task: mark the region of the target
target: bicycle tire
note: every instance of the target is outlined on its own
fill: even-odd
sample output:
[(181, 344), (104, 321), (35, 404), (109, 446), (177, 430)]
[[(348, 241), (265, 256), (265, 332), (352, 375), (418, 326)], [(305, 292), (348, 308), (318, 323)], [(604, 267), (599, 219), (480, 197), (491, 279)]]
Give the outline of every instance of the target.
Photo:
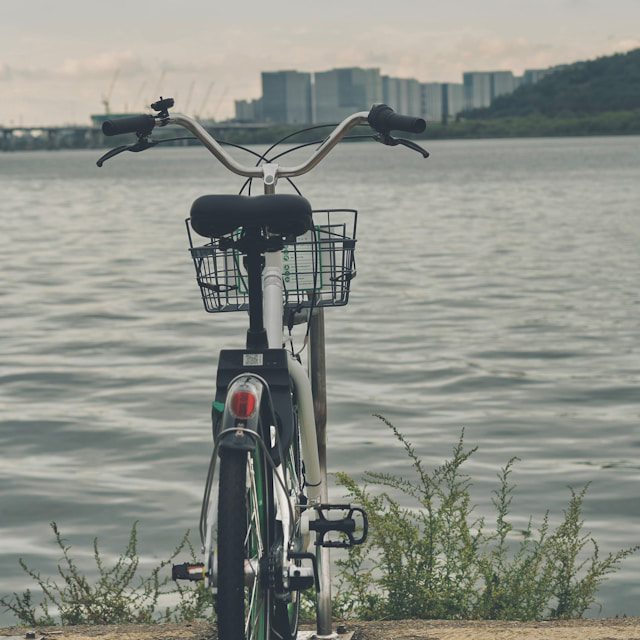
[(250, 453), (227, 450), (220, 453), (220, 467), (218, 513), (218, 585), (216, 601), (218, 636), (227, 640), (269, 640), (271, 634), (272, 594), (264, 580), (260, 578), (259, 564), (270, 547), (270, 531), (275, 515), (272, 491), (262, 455), (258, 452)]
[[(289, 447), (282, 457), (284, 463), (275, 471), (260, 446), (250, 453), (231, 450), (220, 450), (220, 464), (217, 529), (217, 590), (216, 605), (219, 637), (234, 640), (295, 640), (297, 636), (301, 599), (299, 590), (287, 590), (281, 579), (284, 559), (282, 520), (277, 514), (275, 490), (284, 488), (288, 500), (295, 506), (289, 529), (289, 543), (297, 549), (303, 546), (301, 527), (301, 513), (306, 502), (299, 430), (294, 407), (294, 436)], [(274, 476), (280, 474), (280, 481)]]

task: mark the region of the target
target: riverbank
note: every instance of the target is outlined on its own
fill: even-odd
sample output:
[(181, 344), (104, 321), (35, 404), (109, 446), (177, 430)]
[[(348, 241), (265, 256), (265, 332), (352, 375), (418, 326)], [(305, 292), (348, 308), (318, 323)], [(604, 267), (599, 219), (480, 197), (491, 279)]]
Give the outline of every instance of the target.
[[(590, 619), (562, 621), (521, 622), (501, 621), (444, 621), (422, 620), (348, 622), (344, 624), (345, 637), (351, 636), (353, 640), (600, 640), (640, 640), (640, 618)], [(36, 639), (57, 640), (217, 640), (215, 625), (201, 621), (188, 624), (128, 625), (98, 626), (51, 627), (32, 630), (21, 628), (0, 629), (0, 640), (8, 638), (25, 638), (27, 631), (34, 631)]]

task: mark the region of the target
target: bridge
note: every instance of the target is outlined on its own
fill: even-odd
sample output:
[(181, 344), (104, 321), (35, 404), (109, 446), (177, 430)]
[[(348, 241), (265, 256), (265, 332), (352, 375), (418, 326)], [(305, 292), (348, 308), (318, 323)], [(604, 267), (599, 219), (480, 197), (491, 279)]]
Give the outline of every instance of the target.
[(66, 148), (94, 148), (103, 146), (103, 135), (99, 128), (90, 126), (84, 126), (80, 125), (55, 127), (5, 126), (0, 125), (0, 150), (5, 151), (43, 149), (52, 150)]
[[(99, 120), (90, 125), (43, 126), (6, 126), (0, 125), (0, 151), (37, 150), (82, 149), (101, 148), (118, 145), (113, 138), (106, 138), (102, 133)], [(223, 137), (229, 133), (246, 132), (268, 129), (270, 125), (250, 123), (226, 123), (202, 122), (203, 126), (215, 137)], [(176, 127), (167, 127), (165, 136), (172, 137), (182, 130)], [(158, 138), (164, 137), (158, 134)]]

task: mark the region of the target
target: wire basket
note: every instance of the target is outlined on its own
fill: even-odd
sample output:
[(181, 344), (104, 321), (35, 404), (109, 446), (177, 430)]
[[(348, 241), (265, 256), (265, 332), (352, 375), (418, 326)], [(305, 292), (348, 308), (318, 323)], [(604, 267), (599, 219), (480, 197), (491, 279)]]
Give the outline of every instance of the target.
[[(282, 252), (285, 307), (295, 309), (315, 307), (344, 306), (348, 301), (351, 281), (355, 276), (355, 243), (357, 212), (349, 209), (313, 211), (313, 226), (307, 233), (292, 241), (285, 241)], [(187, 231), (198, 283), (206, 312), (210, 313), (249, 310), (247, 276), (241, 253), (233, 249), (221, 249), (218, 239), (212, 238), (210, 242), (202, 246), (193, 246), (189, 222), (187, 218)]]

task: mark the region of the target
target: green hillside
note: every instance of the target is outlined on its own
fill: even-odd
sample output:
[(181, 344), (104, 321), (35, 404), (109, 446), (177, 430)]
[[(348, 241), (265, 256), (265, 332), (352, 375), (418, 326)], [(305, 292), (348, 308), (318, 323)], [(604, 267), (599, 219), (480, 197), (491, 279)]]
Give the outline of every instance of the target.
[(520, 86), (514, 93), (496, 98), (491, 107), (465, 112), (464, 117), (469, 119), (487, 119), (536, 115), (565, 118), (591, 116), (605, 112), (610, 113), (640, 109), (640, 48), (627, 53), (598, 58), (592, 61), (580, 62), (565, 66), (545, 77), (536, 84)]

